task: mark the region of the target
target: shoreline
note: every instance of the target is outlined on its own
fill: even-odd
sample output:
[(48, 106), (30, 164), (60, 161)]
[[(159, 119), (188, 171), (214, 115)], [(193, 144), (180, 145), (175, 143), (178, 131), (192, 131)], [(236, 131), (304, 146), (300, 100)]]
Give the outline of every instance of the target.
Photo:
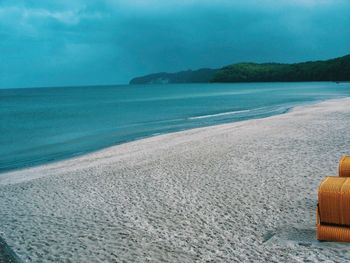
[[(38, 162), (31, 163), (27, 165), (20, 167), (12, 168), (5, 170), (0, 170), (0, 178), (1, 175), (10, 173), (29, 169), (48, 165), (64, 161), (81, 157), (86, 155), (95, 153), (113, 147), (145, 139), (153, 137), (160, 135), (164, 135), (172, 133), (182, 132), (190, 130), (210, 127), (241, 122), (246, 121), (260, 119), (264, 119), (270, 117), (287, 113), (295, 107), (299, 106), (291, 106), (286, 108), (283, 112), (270, 115), (272, 116), (260, 117), (253, 117), (248, 119), (237, 121), (232, 120), (228, 122), (213, 124), (208, 124), (204, 126), (200, 126), (192, 128), (184, 128), (184, 129), (165, 132), (156, 133), (130, 139), (127, 139), (111, 145), (103, 147), (102, 148), (98, 147), (94, 150), (89, 150), (77, 152), (68, 155), (64, 157), (59, 158), (37, 163)], [(204, 115), (189, 117), (186, 119), (200, 119), (205, 118), (209, 116), (213, 116), (226, 115), (233, 112), (229, 111), (229, 112), (216, 113), (208, 115)], [(326, 100), (316, 100), (314, 101), (310, 101), (301, 103), (301, 105), (312, 105)], [(257, 110), (261, 108), (256, 108), (258, 109), (244, 110), (242, 111), (248, 111)]]
[(161, 135), (111, 147), (94, 153), (55, 163), (0, 175), (0, 235), (23, 261), (38, 261), (53, 262), (62, 261), (85, 262), (95, 261), (108, 262), (143, 262), (147, 260), (151, 262), (202, 262), (206, 261), (223, 262), (262, 262), (345, 261), (350, 259), (349, 244), (318, 242), (315, 237), (315, 214), (318, 184), (326, 175), (337, 175), (337, 163), (342, 155), (349, 154), (350, 136), (350, 99), (328, 100), (317, 104), (297, 107), (288, 113), (264, 118), (195, 129)]
[[(197, 131), (201, 132), (207, 129), (213, 129), (228, 126), (240, 126), (241, 124), (245, 125), (249, 125), (250, 122), (268, 120), (268, 119), (292, 113), (296, 110), (303, 110), (301, 109), (312, 107), (319, 104), (330, 102), (335, 102), (345, 100), (349, 100), (350, 104), (350, 97), (345, 97), (345, 98), (316, 101), (310, 102), (304, 105), (291, 107), (282, 113), (262, 118), (256, 118), (240, 121), (193, 128), (179, 131), (148, 136), (143, 138), (124, 142), (97, 150), (91, 152), (83, 153), (82, 155), (78, 154), (62, 159), (34, 166), (24, 167), (18, 169), (2, 172), (0, 174), (0, 186), (2, 185), (19, 183), (40, 178), (44, 176), (43, 172), (50, 171), (51, 173), (56, 171), (65, 165), (72, 165), (72, 162), (84, 161), (84, 159), (94, 158), (98, 158), (105, 153), (116, 150), (117, 152), (119, 147), (126, 147), (133, 144), (141, 143), (146, 140), (149, 140), (163, 136), (172, 135), (186, 136), (187, 131), (190, 134)], [(35, 175), (38, 171), (40, 174)], [(26, 172), (30, 175), (25, 175)]]
[[(50, 109), (54, 104), (58, 111), (65, 104), (63, 99), (55, 100), (55, 94), (62, 93), (57, 90), (52, 92), (38, 91), (29, 94), (20, 92), (14, 94), (8, 93), (11, 97), (9, 104), (16, 103), (16, 97), (33, 95), (36, 99), (45, 96), (53, 105), (43, 104), (40, 109), (45, 113), (37, 123), (35, 117), (25, 118), (19, 113), (26, 110), (18, 107), (12, 112), (5, 109), (4, 121), (10, 123), (14, 122), (5, 129), (0, 165), (0, 175), (6, 173), (56, 162), (98, 151), (105, 148), (152, 136), (158, 133), (168, 133), (200, 127), (206, 127), (223, 123), (230, 123), (250, 119), (262, 118), (279, 114), (294, 106), (315, 103), (320, 100), (335, 99), (350, 95), (346, 85), (339, 88), (336, 84), (328, 82), (322, 83), (303, 83), (290, 83), (257, 83), (246, 86), (218, 85), (214, 87), (207, 86), (189, 87), (185, 85), (180, 85), (175, 89), (151, 85), (150, 87), (142, 86), (140, 90), (102, 87), (103, 92), (96, 88), (88, 88), (85, 94), (90, 94), (84, 103), (77, 103), (76, 109), (64, 110), (57, 117)], [(139, 107), (133, 107), (134, 99), (126, 99), (118, 96), (119, 92), (141, 101), (147, 111), (139, 111)], [(113, 103), (107, 103), (103, 96), (108, 93), (111, 101), (122, 104), (127, 108), (123, 114)], [(80, 100), (79, 95), (82, 90), (66, 89), (61, 92), (69, 94), (76, 100)], [(156, 112), (165, 107), (164, 100), (170, 103), (165, 111), (160, 115)], [(183, 103), (177, 104), (180, 98), (191, 101), (188, 105)], [(92, 110), (96, 103), (106, 106)], [(276, 90), (276, 96), (270, 96), (270, 90)], [(89, 96), (97, 95), (95, 100), (88, 100)], [(89, 119), (79, 118), (85, 114), (89, 114)], [(33, 112), (40, 110), (33, 105)], [(15, 121), (12, 117), (19, 114)], [(70, 117), (71, 111), (75, 113)], [(24, 133), (22, 127), (26, 127)], [(46, 126), (51, 128), (40, 128)]]

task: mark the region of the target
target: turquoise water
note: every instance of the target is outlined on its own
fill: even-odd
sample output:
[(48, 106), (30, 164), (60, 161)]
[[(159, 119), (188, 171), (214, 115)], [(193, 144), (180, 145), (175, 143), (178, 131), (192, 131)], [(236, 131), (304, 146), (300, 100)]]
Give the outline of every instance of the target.
[(198, 127), (262, 117), (283, 113), (294, 106), (329, 99), (350, 96), (350, 84), (339, 84), (328, 82), (316, 83), (260, 83), (238, 84), (201, 84), (114, 86), (77, 87), (18, 89), (0, 90), (0, 172), (40, 164), (81, 154), (124, 142), (158, 134)]

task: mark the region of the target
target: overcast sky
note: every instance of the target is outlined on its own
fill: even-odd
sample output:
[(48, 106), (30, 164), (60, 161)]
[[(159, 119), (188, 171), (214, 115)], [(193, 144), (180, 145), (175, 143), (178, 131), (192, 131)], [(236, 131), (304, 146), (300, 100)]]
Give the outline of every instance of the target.
[(24, 0), (0, 0), (0, 88), (50, 86), (117, 84), (127, 83), (132, 77), (160, 71), (172, 72), (187, 69), (194, 69), (204, 67), (220, 67), (227, 64), (246, 61), (257, 62), (297, 62), (306, 60), (325, 59), (350, 54), (350, 1), (346, 0), (212, 0)]

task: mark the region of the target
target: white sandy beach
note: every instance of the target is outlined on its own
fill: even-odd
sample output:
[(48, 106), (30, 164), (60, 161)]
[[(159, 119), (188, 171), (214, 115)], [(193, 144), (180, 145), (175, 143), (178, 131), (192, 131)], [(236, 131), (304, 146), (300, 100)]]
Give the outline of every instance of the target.
[(350, 262), (350, 245), (315, 241), (315, 212), (317, 200), (317, 186), (326, 175), (337, 175), (337, 162), (342, 155), (350, 153), (350, 99), (340, 99), (298, 108), (286, 114), (268, 118), (196, 129), (149, 138), (113, 147), (77, 158), (0, 175), (0, 234), (21, 258), (30, 262), (238, 262)]

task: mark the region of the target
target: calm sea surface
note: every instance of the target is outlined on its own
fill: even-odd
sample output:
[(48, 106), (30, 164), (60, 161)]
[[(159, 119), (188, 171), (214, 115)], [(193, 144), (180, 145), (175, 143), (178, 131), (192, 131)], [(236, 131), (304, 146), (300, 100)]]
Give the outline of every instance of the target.
[(124, 142), (158, 134), (217, 124), (265, 117), (286, 112), (292, 107), (323, 100), (350, 96), (350, 83), (339, 84), (328, 82), (316, 82), (314, 83), (263, 83), (241, 84), (198, 84), (115, 86), (77, 87), (18, 89), (0, 90), (0, 172), (31, 166), (82, 154)]

